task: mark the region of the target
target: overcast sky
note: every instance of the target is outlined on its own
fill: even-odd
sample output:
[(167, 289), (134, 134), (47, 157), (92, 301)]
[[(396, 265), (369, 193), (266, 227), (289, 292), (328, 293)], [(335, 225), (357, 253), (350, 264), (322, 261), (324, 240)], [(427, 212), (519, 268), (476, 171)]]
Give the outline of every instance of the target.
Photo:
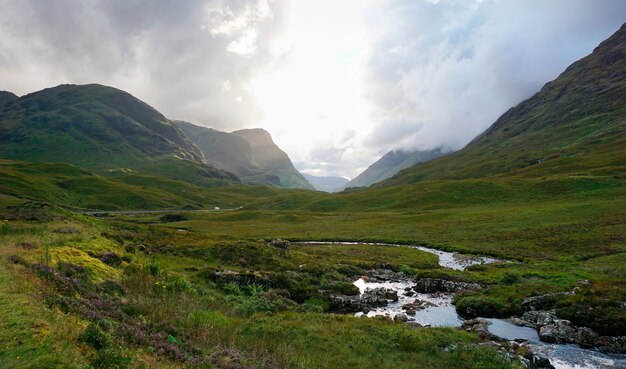
[(184, 0), (0, 0), (0, 88), (20, 95), (63, 83), (100, 83), (123, 89), (154, 106), (171, 119), (180, 119), (227, 131), (252, 127), (265, 127), (300, 169), (309, 173), (353, 177), (390, 149), (425, 149), (445, 146), (457, 150), (488, 127), (501, 113), (534, 93), (574, 61), (590, 53), (597, 44), (617, 30), (626, 19), (626, 0), (456, 0)]

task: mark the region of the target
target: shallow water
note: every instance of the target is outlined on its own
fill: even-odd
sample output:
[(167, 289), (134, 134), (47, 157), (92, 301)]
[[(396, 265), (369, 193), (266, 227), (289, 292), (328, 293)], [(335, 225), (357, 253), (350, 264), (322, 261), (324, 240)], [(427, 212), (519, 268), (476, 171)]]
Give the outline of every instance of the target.
[[(389, 303), (387, 306), (375, 309), (367, 313), (366, 316), (370, 317), (379, 316), (387, 316), (392, 318), (398, 315), (406, 315), (409, 322), (415, 322), (425, 326), (452, 326), (457, 327), (461, 325), (462, 321), (456, 312), (455, 308), (452, 304), (452, 296), (447, 294), (423, 294), (419, 293), (410, 297), (404, 295), (406, 287), (411, 287), (415, 284), (411, 281), (397, 282), (384, 282), (380, 283), (368, 282), (362, 279), (360, 279), (353, 283), (360, 289), (361, 295), (368, 288), (370, 289), (382, 287), (393, 290), (398, 292), (399, 301)], [(426, 301), (434, 305), (416, 312), (414, 315), (408, 315), (402, 308), (403, 305), (411, 303), (416, 299), (422, 301)], [(356, 313), (356, 316), (361, 316), (365, 314), (361, 313)]]
[(531, 350), (535, 353), (548, 358), (553, 366), (557, 369), (577, 369), (626, 368), (626, 355), (616, 354), (607, 354), (591, 349), (585, 349), (573, 344), (548, 344), (540, 341), (536, 330), (532, 328), (518, 326), (506, 320), (500, 319), (486, 319), (489, 323), (488, 330), (495, 335), (509, 340), (520, 339), (524, 339), (529, 341)]

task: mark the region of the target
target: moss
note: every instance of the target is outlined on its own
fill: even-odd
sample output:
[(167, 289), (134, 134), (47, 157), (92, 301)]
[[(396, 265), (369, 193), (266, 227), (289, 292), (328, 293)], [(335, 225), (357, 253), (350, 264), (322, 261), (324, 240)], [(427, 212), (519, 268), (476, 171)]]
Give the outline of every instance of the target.
[(107, 280), (112, 280), (119, 279), (121, 275), (121, 271), (107, 265), (98, 259), (90, 256), (84, 251), (68, 246), (50, 249), (51, 259), (55, 265), (65, 262), (70, 263), (84, 267), (89, 271), (89, 275), (93, 282), (98, 283)]

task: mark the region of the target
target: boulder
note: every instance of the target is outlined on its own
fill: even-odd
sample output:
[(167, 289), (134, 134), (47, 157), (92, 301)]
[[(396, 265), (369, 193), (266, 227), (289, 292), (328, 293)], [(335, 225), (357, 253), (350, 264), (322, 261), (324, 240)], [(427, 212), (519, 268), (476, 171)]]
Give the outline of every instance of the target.
[(390, 301), (397, 301), (398, 297), (397, 292), (390, 289), (382, 288), (377, 288), (373, 289), (366, 289), (364, 293), (356, 296), (336, 295), (329, 295), (330, 310), (335, 312), (342, 313), (353, 313), (362, 312), (366, 313), (376, 308), (388, 305)]
[(566, 320), (557, 320), (552, 323), (541, 327), (539, 331), (539, 336), (540, 340), (550, 343), (571, 343), (576, 342), (578, 331), (576, 327), (570, 322)]
[(428, 307), (435, 306), (433, 303), (416, 299), (413, 302), (406, 304), (403, 305), (402, 308), (404, 310), (409, 314), (414, 315), (416, 311), (419, 311), (424, 309)]
[(467, 331), (471, 331), (477, 333), (479, 337), (496, 342), (506, 341), (501, 338), (495, 335), (488, 331), (488, 327), (489, 323), (488, 321), (482, 318), (474, 318), (476, 319), (471, 319), (464, 321), (461, 328)]
[(382, 287), (378, 287), (380, 288), (368, 288), (364, 291), (363, 295), (366, 296), (370, 296), (381, 297), (388, 300), (394, 301), (394, 302), (399, 300), (397, 291), (390, 289)]
[(482, 288), (479, 284), (462, 282), (458, 282), (435, 278), (420, 278), (416, 283), (414, 290), (421, 293), (433, 293), (440, 292), (453, 293), (460, 292), (466, 290), (474, 290)]
[(396, 322), (400, 322), (404, 323), (408, 322), (408, 318), (407, 315), (403, 314), (399, 314), (394, 317), (394, 321)]
[(542, 310), (538, 311), (539, 310), (532, 310), (524, 313), (522, 317), (523, 320), (528, 322), (534, 325), (539, 327), (547, 325), (553, 323), (557, 318), (554, 310), (550, 310), (546, 311)]
[(366, 272), (369, 282), (398, 282), (406, 280), (408, 278), (403, 273), (395, 272), (389, 269), (374, 269)]
[(274, 239), (269, 242), (269, 245), (280, 249), (287, 250), (288, 250), (291, 244), (290, 245), (290, 241), (286, 240), (276, 239)]
[(547, 294), (543, 295), (535, 296), (523, 299), (521, 306), (523, 312), (542, 310), (548, 310), (553, 308), (556, 303), (559, 294)]

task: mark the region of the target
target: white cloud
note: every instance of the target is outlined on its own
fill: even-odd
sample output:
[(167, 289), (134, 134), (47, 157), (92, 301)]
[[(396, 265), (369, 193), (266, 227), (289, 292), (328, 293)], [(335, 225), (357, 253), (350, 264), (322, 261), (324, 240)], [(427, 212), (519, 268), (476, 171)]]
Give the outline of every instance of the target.
[(191, 0), (180, 2), (165, 0), (55, 0), (0, 0), (0, 88), (23, 94), (61, 83), (100, 83), (124, 89), (152, 105), (171, 118), (188, 120), (225, 130), (261, 126), (273, 133), (276, 142), (287, 151), (299, 168), (314, 172), (353, 177), (391, 148), (427, 148), (442, 145), (459, 148), (491, 124), (501, 113), (532, 93), (619, 28), (626, 16), (626, 2), (619, 0), (590, 1), (582, 0), (523, 1), (511, 0), (466, 1), (462, 0), (315, 0)]

